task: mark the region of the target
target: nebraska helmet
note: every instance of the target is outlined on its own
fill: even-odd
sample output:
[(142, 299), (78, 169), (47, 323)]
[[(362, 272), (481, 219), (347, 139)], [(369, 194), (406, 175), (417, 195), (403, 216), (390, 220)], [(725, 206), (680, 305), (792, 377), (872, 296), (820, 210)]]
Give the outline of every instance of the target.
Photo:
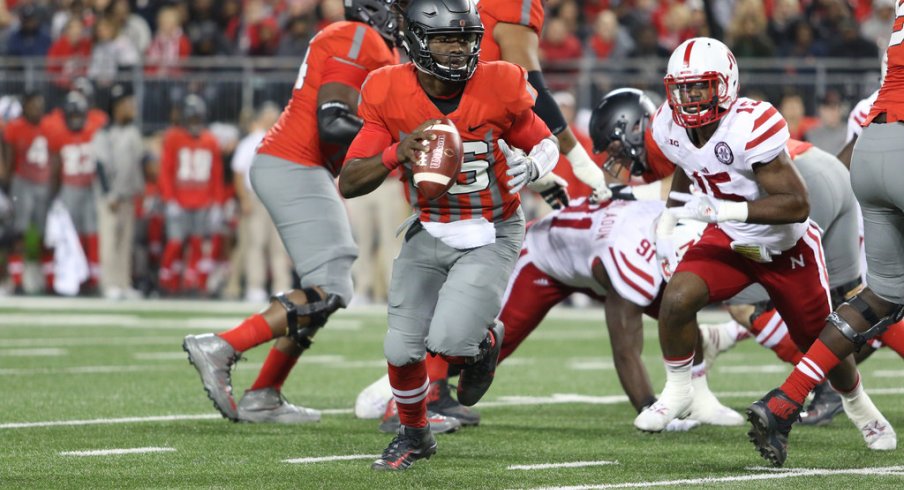
[(701, 127), (717, 121), (726, 114), (738, 97), (739, 87), (739, 76), (737, 62), (734, 56), (726, 45), (715, 39), (703, 37), (688, 39), (676, 48), (669, 59), (664, 80), (667, 97), (676, 124), (686, 128)]

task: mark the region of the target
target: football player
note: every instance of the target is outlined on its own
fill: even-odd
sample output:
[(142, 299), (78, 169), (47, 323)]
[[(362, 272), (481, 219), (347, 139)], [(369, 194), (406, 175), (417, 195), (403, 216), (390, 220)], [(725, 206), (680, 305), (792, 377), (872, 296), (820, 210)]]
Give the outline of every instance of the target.
[[(181, 124), (167, 130), (163, 138), (159, 182), (161, 195), (166, 207), (166, 232), (167, 238), (160, 269), (160, 285), (162, 290), (170, 294), (176, 294), (184, 290), (203, 293), (206, 285), (200, 267), (204, 254), (209, 254), (211, 247), (204, 251), (203, 242), (211, 237), (211, 210), (223, 193), (223, 167), (220, 149), (216, 139), (206, 127), (206, 103), (199, 95), (191, 94), (184, 99), (181, 110)], [(187, 260), (183, 263), (183, 248), (187, 239), (188, 249)]]
[[(810, 206), (806, 186), (790, 160), (787, 150), (789, 135), (785, 120), (770, 103), (738, 97), (739, 82), (737, 62), (727, 46), (712, 38), (693, 38), (682, 43), (670, 57), (665, 83), (668, 100), (655, 115), (652, 124), (653, 139), (664, 155), (683, 169), (674, 175), (668, 208), (660, 219), (657, 231), (661, 244), (678, 218), (689, 218), (711, 223), (699, 241), (687, 251), (665, 291), (659, 321), (660, 339), (667, 370), (667, 380), (660, 399), (635, 419), (635, 426), (642, 431), (661, 431), (671, 419), (685, 414), (693, 399), (691, 371), (698, 331), (693, 321), (698, 311), (708, 304), (729, 299), (754, 282), (763, 285), (789, 329), (792, 338), (799, 346), (808, 346), (815, 340), (830, 309), (830, 296), (819, 228), (808, 221)], [(850, 357), (828, 374), (834, 385), (859, 406), (858, 415), (850, 414), (858, 428), (865, 422), (885, 422), (868, 397), (858, 395), (859, 375)], [(692, 181), (697, 189), (693, 195), (688, 194)]]
[[(224, 333), (186, 336), (183, 346), (201, 377), (205, 390), (223, 416), (234, 421), (290, 423), (314, 422), (320, 419), (320, 412), (288, 403), (281, 393), (282, 385), (303, 351), (310, 347), (315, 334), (338, 308), (347, 306), (353, 293), (351, 266), (357, 255), (357, 246), (353, 240), (347, 214), (334, 182), (348, 146), (364, 123), (356, 114), (360, 87), (367, 75), (378, 68), (399, 62), (394, 45), (399, 22), (391, 9), (393, 0), (348, 0), (345, 9), (346, 20), (331, 24), (313, 38), (301, 64), (291, 99), (276, 124), (267, 132), (254, 158), (250, 172), (251, 183), (273, 221), (301, 279), (302, 289), (275, 294), (267, 308)], [(231, 368), (243, 351), (277, 338), (257, 378), (238, 404), (234, 401), (230, 375)]]
[[(877, 97), (864, 123), (864, 128), (854, 147), (851, 163), (851, 184), (863, 211), (868, 287), (838, 308), (828, 317), (824, 328), (783, 385), (770, 392), (748, 409), (751, 439), (761, 454), (774, 465), (782, 465), (787, 456), (788, 435), (808, 393), (828, 375), (834, 386), (839, 387), (831, 376), (850, 359), (850, 354), (904, 316), (904, 201), (900, 193), (900, 155), (904, 147), (904, 134), (899, 123), (904, 120), (904, 4), (899, 1), (896, 6), (896, 18), (887, 53), (888, 69)], [(842, 393), (845, 411), (874, 442), (870, 444), (873, 449), (890, 450), (896, 448), (896, 438), (891, 427), (871, 403), (863, 404), (869, 399), (857, 377), (849, 393)]]
[[(527, 71), (528, 81), (537, 93), (534, 110), (558, 139), (559, 147), (570, 163), (575, 176), (594, 191), (593, 200), (605, 200), (611, 196), (603, 174), (574, 135), (545, 82), (539, 60), (539, 40), (544, 21), (544, 0), (480, 0), (476, 5), (486, 33), (481, 42), (479, 58), (483, 61), (506, 61), (519, 65)], [(559, 200), (554, 189), (561, 187), (561, 183), (551, 176), (532, 185), (531, 189), (539, 192), (555, 207)]]
[[(474, 5), (468, 0), (412, 0), (404, 11), (403, 44), (412, 62), (373, 72), (363, 87), (359, 112), (365, 124), (351, 146), (338, 185), (345, 198), (372, 192), (395, 168), (404, 167), (410, 200), (417, 213), (410, 221), (402, 248), (394, 263), (389, 294), (388, 330), (384, 343), (390, 382), (401, 421), (401, 430), (371, 467), (377, 470), (402, 470), (436, 452), (436, 444), (426, 420), (426, 399), (429, 383), (424, 360), (427, 351), (443, 356), (450, 364), (462, 366), (457, 399), (465, 405), (474, 405), (490, 387), (503, 337), (503, 325), (496, 320), (507, 281), (520, 251), (525, 226), (518, 192), (525, 185), (551, 172), (558, 158), (558, 148), (545, 123), (532, 111), (535, 95), (522, 68), (506, 62), (477, 62), (484, 30)], [(451, 118), (463, 140), (464, 161), (461, 175), (445, 196), (430, 201), (418, 194), (410, 176), (412, 163), (435, 136), (424, 131), (442, 117)]]
[[(14, 208), (12, 248), (8, 258), (8, 272), (13, 284), (15, 293), (23, 293), (24, 255), (24, 233), (33, 224), (43, 237), (45, 222), (50, 203), (50, 185), (51, 171), (48, 141), (41, 127), (41, 122), (45, 112), (44, 98), (39, 92), (27, 92), (23, 97), (23, 112), (21, 116), (9, 122), (3, 129), (3, 161), (8, 166), (7, 175), (11, 173), (10, 196), (15, 204)], [(52, 291), (52, 254), (45, 247), (41, 255), (42, 271), (45, 276), (47, 292)]]
[(96, 160), (91, 143), (94, 134), (99, 127), (87, 125), (89, 107), (87, 99), (78, 91), (72, 91), (67, 94), (61, 110), (63, 117), (63, 125), (59, 127), (52, 112), (42, 120), (42, 128), (48, 139), (48, 147), (51, 157), (53, 182), (51, 188), (51, 196), (58, 196), (69, 213), (89, 264), (89, 279), (85, 285), (88, 291), (96, 288), (100, 272), (97, 230), (97, 215), (94, 185), (96, 174)]

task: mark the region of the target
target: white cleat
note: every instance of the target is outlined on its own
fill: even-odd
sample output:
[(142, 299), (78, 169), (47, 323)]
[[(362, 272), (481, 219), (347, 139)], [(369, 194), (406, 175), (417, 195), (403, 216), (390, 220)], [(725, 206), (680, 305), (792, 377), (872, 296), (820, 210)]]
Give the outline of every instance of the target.
[(668, 424), (665, 429), (666, 432), (687, 432), (700, 426), (701, 424), (699, 421), (689, 418), (685, 419), (674, 419), (670, 422)]
[(850, 399), (842, 394), (842, 402), (845, 412), (854, 424), (860, 431), (869, 449), (879, 451), (887, 451), (896, 449), (897, 440), (895, 431), (888, 421), (875, 406), (867, 394), (863, 391)]
[(734, 410), (721, 404), (714, 394), (709, 390), (705, 375), (692, 379), (692, 385), (694, 388), (694, 395), (688, 418), (698, 421), (703, 424), (722, 426), (739, 426), (745, 424), (745, 418), (740, 414)]
[(388, 375), (385, 375), (364, 389), (358, 396), (355, 403), (355, 416), (360, 419), (381, 419), (386, 411), (387, 406), (389, 402), (393, 397), (389, 380)]
[(246, 391), (238, 404), (237, 413), (240, 422), (263, 423), (298, 424), (319, 422), (322, 414), (317, 410), (294, 405), (288, 402), (280, 392), (273, 388), (262, 388), (262, 389)]
[(688, 415), (691, 406), (693, 401), (693, 389), (682, 390), (680, 394), (678, 390), (670, 389), (669, 384), (667, 383), (659, 399), (655, 403), (648, 407), (644, 408), (642, 412), (635, 418), (634, 425), (637, 429), (647, 432), (662, 432), (673, 420), (683, 418)]
[(737, 342), (739, 329), (744, 329), (734, 321), (731, 320), (727, 322), (718, 324), (700, 324), (699, 329), (703, 346), (704, 360), (707, 366), (711, 368), (716, 357), (720, 354), (729, 350), (735, 346)]

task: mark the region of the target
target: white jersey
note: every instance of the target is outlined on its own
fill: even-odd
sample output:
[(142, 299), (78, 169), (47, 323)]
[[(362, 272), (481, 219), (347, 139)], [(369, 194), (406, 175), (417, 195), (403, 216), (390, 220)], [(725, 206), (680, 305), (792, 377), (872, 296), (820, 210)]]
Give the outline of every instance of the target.
[(869, 113), (874, 102), (878, 96), (878, 89), (868, 97), (859, 101), (850, 114), (848, 119), (846, 140), (845, 145), (851, 142), (855, 137), (859, 137), (862, 131), (862, 125), (866, 120)]
[[(687, 130), (674, 122), (672, 112), (668, 104), (663, 104), (653, 118), (652, 127), (653, 140), (668, 159), (680, 167), (699, 191), (719, 199), (738, 202), (753, 201), (763, 196), (764, 192), (755, 181), (754, 164), (770, 162), (784, 152), (790, 136), (786, 121), (770, 103), (741, 97), (719, 121), (718, 129), (702, 148), (697, 148), (690, 139)], [(763, 245), (775, 255), (794, 246), (807, 230), (808, 222), (777, 225), (757, 224), (729, 221), (718, 225), (732, 240), (745, 244)]]
[(576, 200), (568, 207), (556, 211), (530, 226), (525, 237), (525, 246), (535, 266), (554, 279), (568, 286), (589, 289), (603, 296), (607, 292), (592, 276), (592, 264), (601, 260), (613, 287), (619, 295), (640, 306), (649, 306), (657, 296), (663, 281), (655, 253), (654, 220), (665, 207), (662, 201), (614, 201), (600, 205), (590, 204), (583, 200)]

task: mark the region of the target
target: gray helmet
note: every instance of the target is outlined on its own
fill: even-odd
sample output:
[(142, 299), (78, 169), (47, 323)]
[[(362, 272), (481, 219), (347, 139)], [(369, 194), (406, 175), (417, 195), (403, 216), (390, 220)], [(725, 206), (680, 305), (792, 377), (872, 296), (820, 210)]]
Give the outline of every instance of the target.
[(345, 19), (351, 21), (358, 21), (369, 25), (378, 31), (381, 35), (388, 43), (392, 44), (396, 43), (399, 23), (397, 17), (392, 8), (396, 0), (344, 0), (345, 14)]
[(81, 131), (84, 127), (87, 119), (87, 115), (89, 107), (87, 100), (84, 95), (80, 92), (73, 90), (68, 93), (63, 104), (62, 109), (65, 123), (68, 129), (75, 132)]
[(606, 94), (600, 103), (593, 109), (589, 127), (594, 151), (599, 152), (605, 151), (613, 141), (621, 141), (623, 152), (619, 155), (610, 155), (605, 165), (606, 170), (615, 175), (621, 171), (621, 165), (617, 160), (622, 157), (630, 160), (630, 173), (635, 176), (643, 174), (647, 169), (644, 141), (644, 134), (656, 109), (653, 101), (640, 90), (632, 88), (624, 88), (615, 90)]
[[(470, 0), (411, 0), (404, 12), (405, 26), (402, 32), (401, 42), (409, 57), (420, 70), (447, 81), (464, 81), (470, 78), (477, 66), (480, 44), (484, 30), (475, 6)], [(472, 35), (470, 52), (463, 55), (466, 59), (463, 68), (439, 65), (428, 47), (429, 38), (435, 35)]]

